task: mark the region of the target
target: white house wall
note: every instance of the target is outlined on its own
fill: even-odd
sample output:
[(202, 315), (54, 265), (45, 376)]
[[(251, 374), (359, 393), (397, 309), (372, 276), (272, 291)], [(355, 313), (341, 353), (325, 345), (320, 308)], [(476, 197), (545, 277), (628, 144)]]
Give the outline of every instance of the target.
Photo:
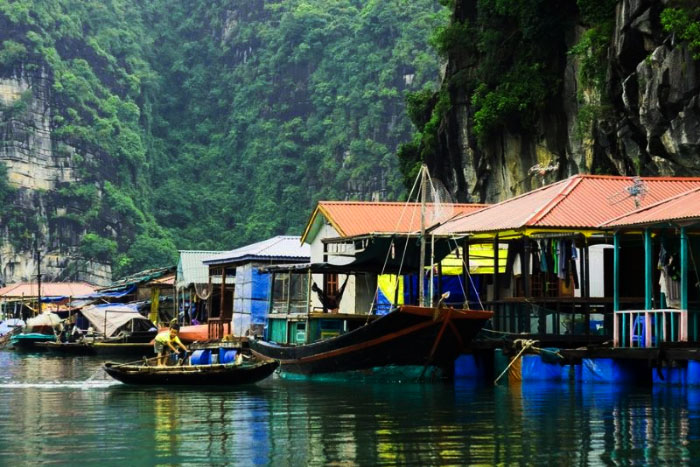
[[(357, 313), (367, 313), (372, 302), (376, 288), (376, 278), (369, 275), (365, 276), (358, 276), (350, 275), (339, 309), (340, 313), (354, 314)], [(338, 232), (329, 224), (325, 223), (310, 244), (311, 252), (311, 263), (317, 263), (324, 262), (324, 250), (323, 239), (336, 238), (340, 236)], [(328, 253), (327, 263), (340, 265), (352, 262), (353, 258), (350, 256), (336, 256)], [(312, 308), (322, 309), (322, 305), (316, 293), (312, 294)], [(323, 274), (313, 274), (313, 281), (317, 284), (319, 288), (323, 288)], [(338, 280), (340, 288), (346, 279), (345, 275), (339, 274)], [(358, 285), (358, 279), (362, 282)]]

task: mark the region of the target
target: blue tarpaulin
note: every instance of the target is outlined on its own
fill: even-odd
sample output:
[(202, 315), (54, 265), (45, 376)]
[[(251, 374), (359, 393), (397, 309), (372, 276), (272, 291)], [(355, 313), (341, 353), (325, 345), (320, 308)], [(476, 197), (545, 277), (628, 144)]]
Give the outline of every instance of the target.
[(263, 273), (259, 272), (259, 265), (252, 263), (236, 267), (235, 290), (233, 308), (233, 320), (234, 334), (241, 336), (249, 329), (251, 325), (264, 325), (266, 320), (269, 303), (269, 294), (271, 277), (269, 273)]
[(98, 292), (91, 294), (84, 295), (73, 297), (71, 298), (78, 300), (94, 299), (105, 298), (120, 298), (133, 293), (136, 289), (136, 285), (131, 285), (122, 290), (117, 291), (103, 292)]
[(551, 363), (544, 361), (540, 355), (522, 355), (521, 373), (522, 381), (562, 381), (567, 380), (570, 368), (569, 366), (563, 366), (557, 363)]
[[(460, 306), (465, 303), (465, 288), (463, 284), (463, 276), (459, 275), (442, 275), (442, 293), (450, 291), (450, 297), (445, 301), (449, 304), (456, 304)], [(405, 303), (418, 303), (418, 281), (416, 275), (405, 276), (405, 284), (411, 283), (404, 286), (404, 297)], [(469, 302), (479, 302), (478, 293), (480, 281), (479, 276), (471, 276), (471, 280), (469, 286)], [(433, 278), (433, 293), (436, 298), (439, 293), (439, 281), (437, 276)], [(424, 278), (424, 289), (427, 295), (430, 289), (430, 278)]]
[(646, 361), (618, 360), (606, 358), (588, 359), (584, 358), (582, 364), (581, 380), (584, 382), (603, 383), (637, 383), (650, 382), (651, 378), (651, 370)]

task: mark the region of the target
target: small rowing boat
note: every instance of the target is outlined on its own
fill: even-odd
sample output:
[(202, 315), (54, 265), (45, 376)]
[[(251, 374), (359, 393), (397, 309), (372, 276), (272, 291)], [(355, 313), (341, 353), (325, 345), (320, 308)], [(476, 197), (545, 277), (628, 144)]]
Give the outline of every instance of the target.
[(251, 384), (263, 380), (272, 374), (280, 363), (275, 360), (259, 360), (237, 364), (233, 363), (205, 365), (159, 366), (124, 364), (108, 362), (102, 368), (112, 377), (124, 383), (142, 385), (230, 385)]

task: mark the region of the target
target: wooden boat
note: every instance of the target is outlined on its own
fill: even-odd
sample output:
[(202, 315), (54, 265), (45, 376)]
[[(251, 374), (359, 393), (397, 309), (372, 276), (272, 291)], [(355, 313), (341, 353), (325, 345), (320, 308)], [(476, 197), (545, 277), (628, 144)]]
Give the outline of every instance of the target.
[(25, 332), (13, 335), (10, 339), (10, 345), (17, 350), (41, 350), (36, 344), (49, 341), (53, 341), (57, 338), (52, 334), (46, 334), (34, 332)]
[(263, 380), (272, 374), (279, 365), (279, 362), (272, 360), (265, 360), (236, 364), (232, 363), (228, 364), (198, 365), (169, 366), (128, 365), (108, 362), (102, 368), (112, 377), (126, 384), (149, 385), (229, 385), (251, 384)]
[[(424, 164), (419, 174), (421, 207), (420, 232), (362, 234), (357, 236), (323, 239), (323, 263), (269, 266), (263, 269), (273, 275), (265, 339), (249, 339), (249, 347), (256, 356), (279, 360), (282, 372), (309, 375), (374, 370), (393, 370), (399, 367), (406, 374), (415, 374), (410, 367), (418, 368), (417, 377), (421, 380), (430, 368), (429, 376), (451, 377), (456, 359), (492, 316), (494, 312), (452, 308), (443, 305), (451, 292), (443, 292), (439, 284), (437, 297), (431, 289), (429, 300), (425, 292), (426, 266), (430, 264), (430, 284), (435, 268), (456, 246), (453, 240), (432, 238), (429, 251), (426, 240), (427, 234), (426, 203), (428, 186), (434, 187)], [(372, 314), (338, 313), (348, 277), (353, 274), (392, 275), (401, 276), (414, 273), (418, 284), (417, 305), (401, 304), (397, 285), (391, 311), (384, 315), (376, 314), (379, 285), (369, 301), (370, 294), (355, 292), (354, 310), (370, 309)], [(328, 293), (315, 284), (313, 277), (321, 274), (335, 276), (334, 292)], [(287, 289), (278, 295), (286, 300), (275, 300), (276, 273), (291, 277), (280, 281)], [(314, 313), (311, 291), (316, 293), (325, 313)], [(305, 297), (302, 286), (306, 288), (306, 304), (291, 306), (291, 296)], [(346, 282), (338, 288), (337, 278), (340, 273), (346, 275)], [(431, 209), (437, 214), (442, 210), (433, 202)], [(448, 218), (432, 218), (431, 225)], [(363, 307), (358, 307), (358, 299), (366, 300)], [(301, 276), (295, 281), (290, 280), (293, 273)], [(329, 262), (336, 252), (339, 258)], [(424, 306), (427, 303), (436, 303), (435, 307)], [(292, 290), (292, 283), (297, 284), (298, 290)]]
[(432, 366), (440, 368), (447, 377), (451, 376), (453, 363), (466, 346), (494, 314), (490, 311), (460, 310), (449, 308), (440, 309), (415, 306), (402, 306), (392, 312), (344, 334), (308, 344), (284, 345), (251, 338), (249, 345), (254, 355), (264, 358), (272, 358), (280, 361), (282, 371), (307, 375), (369, 369), (393, 365), (400, 366)]

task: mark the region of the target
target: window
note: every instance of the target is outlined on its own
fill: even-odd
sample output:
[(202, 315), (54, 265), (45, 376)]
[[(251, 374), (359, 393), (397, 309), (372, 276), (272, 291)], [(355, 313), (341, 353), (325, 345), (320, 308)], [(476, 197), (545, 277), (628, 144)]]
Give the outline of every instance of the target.
[(338, 292), (338, 274), (335, 273), (329, 274), (324, 274), (324, 286), (323, 291), (326, 296), (335, 296)]

